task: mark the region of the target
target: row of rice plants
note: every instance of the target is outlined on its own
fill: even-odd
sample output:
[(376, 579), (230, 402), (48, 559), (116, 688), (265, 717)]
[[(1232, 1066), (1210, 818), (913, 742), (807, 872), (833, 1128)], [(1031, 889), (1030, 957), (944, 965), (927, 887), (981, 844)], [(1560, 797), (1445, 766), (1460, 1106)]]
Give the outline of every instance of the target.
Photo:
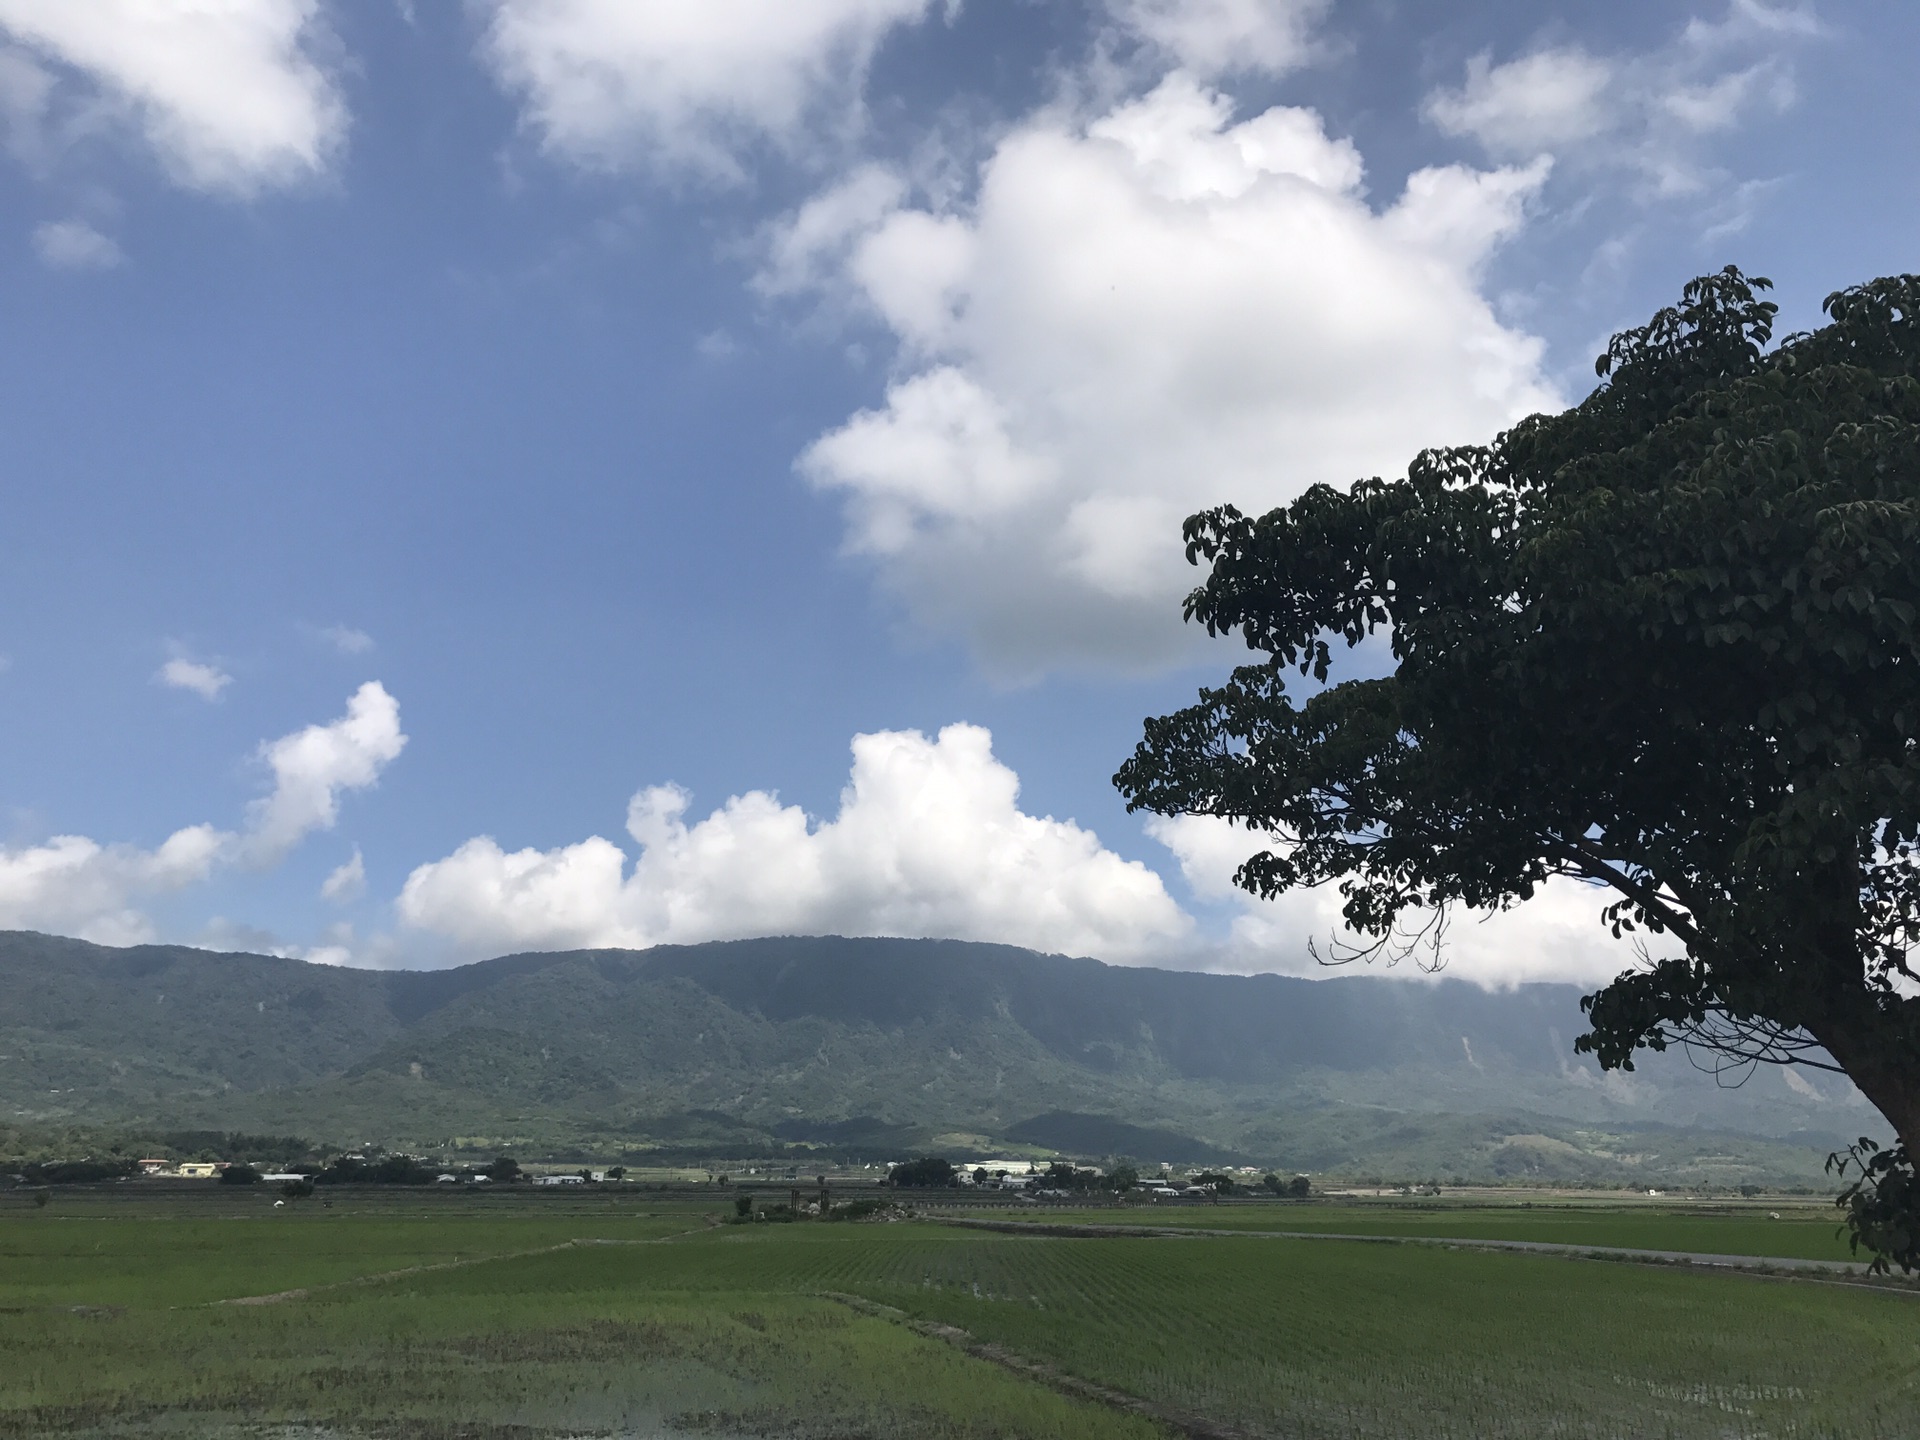
[(181, 1305), (323, 1284), (414, 1266), (531, 1250), (580, 1238), (640, 1239), (669, 1235), (700, 1223), (697, 1216), (617, 1214), (592, 1218), (532, 1215), (414, 1213), (358, 1215), (344, 1206), (330, 1210), (311, 1197), (276, 1210), (264, 1196), (254, 1207), (225, 1219), (123, 1209), (79, 1215), (25, 1211), (0, 1217), (0, 1305)]
[[(325, 1293), (299, 1302), (271, 1306), (0, 1315), (0, 1435), (141, 1433), (147, 1424), (174, 1434), (187, 1416), (194, 1434), (278, 1423), (324, 1425), (339, 1433), (471, 1433), (471, 1428), (520, 1427), (535, 1434), (658, 1433), (663, 1425), (723, 1433), (893, 1433), (1020, 1440), (1154, 1440), (1156, 1428), (1053, 1393), (912, 1332), (747, 1274), (751, 1289), (716, 1282), (689, 1288), (686, 1268), (656, 1278), (642, 1259), (677, 1247), (590, 1247)], [(769, 1271), (810, 1254), (810, 1246), (753, 1247)], [(704, 1259), (726, 1261), (743, 1247), (702, 1245)]]
[(1265, 1433), (1317, 1435), (1564, 1436), (1909, 1435), (1920, 1394), (1920, 1310), (1909, 1296), (1555, 1259), (1319, 1242), (1211, 1240), (1031, 1240), (971, 1235), (870, 1295), (1123, 1389)]
[(1397, 1204), (1134, 1207), (1123, 1211), (1041, 1212), (1031, 1222), (1149, 1225), (1161, 1228), (1307, 1232), (1380, 1236), (1511, 1240), (1773, 1258), (1850, 1259), (1850, 1253), (1831, 1206), (1806, 1206), (1770, 1211), (1749, 1208), (1685, 1212), (1668, 1209), (1607, 1209), (1584, 1205), (1419, 1206)]

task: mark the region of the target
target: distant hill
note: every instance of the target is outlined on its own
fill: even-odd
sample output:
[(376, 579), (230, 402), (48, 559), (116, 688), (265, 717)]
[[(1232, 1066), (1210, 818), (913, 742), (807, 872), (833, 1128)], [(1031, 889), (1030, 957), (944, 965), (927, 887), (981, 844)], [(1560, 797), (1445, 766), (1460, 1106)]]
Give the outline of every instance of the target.
[(1763, 1071), (1727, 1090), (1676, 1055), (1652, 1057), (1634, 1076), (1604, 1076), (1571, 1052), (1582, 1023), (1574, 987), (1537, 985), (1495, 994), (1456, 980), (1427, 984), (1366, 975), (1318, 981), (1138, 969), (968, 942), (818, 937), (521, 955), (435, 972), (373, 972), (160, 945), (117, 949), (25, 932), (0, 932), (0, 1103), (16, 1124), (235, 1129), (394, 1145), (742, 1157), (796, 1147), (880, 1159), (922, 1149), (979, 1154), (1014, 1148), (1181, 1163), (1238, 1160), (1323, 1172), (1482, 1177), (1813, 1179), (1828, 1148), (1878, 1119), (1844, 1086)]

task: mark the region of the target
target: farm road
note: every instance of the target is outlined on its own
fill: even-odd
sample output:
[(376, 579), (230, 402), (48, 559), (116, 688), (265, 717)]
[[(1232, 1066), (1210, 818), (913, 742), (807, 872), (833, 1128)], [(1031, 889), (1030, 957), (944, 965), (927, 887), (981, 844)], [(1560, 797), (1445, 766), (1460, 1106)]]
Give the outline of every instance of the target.
[(1119, 1237), (1164, 1238), (1259, 1238), (1339, 1241), (1384, 1244), (1406, 1244), (1589, 1257), (1653, 1264), (1702, 1266), (1771, 1274), (1798, 1272), (1819, 1276), (1866, 1277), (1869, 1267), (1862, 1262), (1790, 1257), (1762, 1257), (1561, 1242), (1418, 1236), (1389, 1236), (1317, 1231), (1236, 1230), (1165, 1226), (1132, 1226), (981, 1219), (941, 1215), (937, 1223), (1009, 1233), (1041, 1233), (1088, 1238)]

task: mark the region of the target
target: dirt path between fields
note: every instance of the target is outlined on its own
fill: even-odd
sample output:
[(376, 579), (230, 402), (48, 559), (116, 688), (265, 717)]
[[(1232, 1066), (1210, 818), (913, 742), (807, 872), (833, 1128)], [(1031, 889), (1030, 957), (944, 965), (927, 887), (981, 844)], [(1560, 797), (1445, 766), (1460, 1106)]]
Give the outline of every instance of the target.
[(260, 1295), (228, 1298), (204, 1303), (215, 1306), (260, 1306), (300, 1300), (315, 1294), (362, 1285), (380, 1284), (411, 1276), (556, 1253), (574, 1248), (597, 1246), (636, 1246), (665, 1243), (712, 1228), (719, 1221), (710, 1216), (705, 1225), (668, 1235), (629, 1240), (601, 1238), (576, 1239), (538, 1248), (436, 1262), (358, 1276), (314, 1286), (302, 1287)]
[(1204, 1418), (1093, 1382), (973, 1336), (970, 1332), (946, 1324), (918, 1319), (899, 1309), (850, 1294), (820, 1291), (821, 1296), (868, 1316), (889, 1321), (946, 1344), (1073, 1399), (1095, 1403), (1163, 1424), (1192, 1440), (1263, 1440), (1253, 1432)]

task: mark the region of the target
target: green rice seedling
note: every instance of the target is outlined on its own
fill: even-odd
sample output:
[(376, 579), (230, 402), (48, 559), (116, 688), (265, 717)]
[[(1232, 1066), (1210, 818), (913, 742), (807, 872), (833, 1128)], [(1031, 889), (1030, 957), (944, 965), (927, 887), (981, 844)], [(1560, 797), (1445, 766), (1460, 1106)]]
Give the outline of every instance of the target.
[[(257, 1214), (0, 1216), (0, 1435), (273, 1434), (722, 1435), (1006, 1437), (1153, 1436), (1152, 1420), (1077, 1398), (854, 1304), (885, 1305), (916, 1322), (950, 1326), (1069, 1382), (1075, 1376), (1159, 1409), (1261, 1436), (1575, 1437), (1906, 1436), (1920, 1393), (1920, 1297), (1860, 1288), (1486, 1251), (1249, 1236), (1081, 1239), (914, 1224), (727, 1225), (698, 1207), (458, 1210), (424, 1202), (280, 1222)], [(291, 1289), (305, 1294), (266, 1304), (207, 1304)]]
[(933, 1285), (904, 1278), (864, 1293), (1099, 1381), (1263, 1434), (1444, 1436), (1824, 1434), (1867, 1437), (1907, 1435), (1920, 1393), (1920, 1301), (1908, 1295), (1535, 1256), (1288, 1240), (1079, 1240), (983, 1237), (938, 1259)]
[(1834, 1210), (1826, 1206), (1800, 1206), (1768, 1211), (1750, 1207), (1690, 1210), (1539, 1203), (1490, 1206), (1378, 1204), (1132, 1207), (1125, 1210), (1032, 1212), (1019, 1217), (1028, 1223), (1291, 1232), (1517, 1241), (1774, 1258), (1851, 1259)]

